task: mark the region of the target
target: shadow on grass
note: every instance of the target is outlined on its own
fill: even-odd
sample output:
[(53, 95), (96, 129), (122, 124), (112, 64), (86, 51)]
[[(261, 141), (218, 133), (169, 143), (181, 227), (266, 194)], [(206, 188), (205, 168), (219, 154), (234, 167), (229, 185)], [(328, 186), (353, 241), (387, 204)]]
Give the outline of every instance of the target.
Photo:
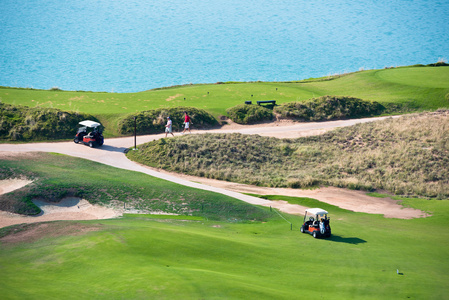
[(353, 244), (357, 245), (358, 244), (366, 243), (368, 241), (359, 238), (353, 237), (343, 237), (336, 235), (332, 234), (332, 235), (328, 240), (335, 242), (344, 243)]

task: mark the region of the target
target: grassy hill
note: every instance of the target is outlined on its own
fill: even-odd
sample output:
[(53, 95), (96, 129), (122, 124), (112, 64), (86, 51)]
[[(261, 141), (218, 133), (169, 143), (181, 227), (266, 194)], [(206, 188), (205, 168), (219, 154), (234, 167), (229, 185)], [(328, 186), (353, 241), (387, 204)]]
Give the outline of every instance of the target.
[(449, 110), (443, 110), (433, 113), (424, 113), (337, 129), (320, 136), (301, 138), (295, 140), (237, 134), (208, 134), (197, 136), (184, 136), (173, 139), (164, 139), (150, 142), (139, 146), (139, 151), (132, 151), (127, 154), (129, 158), (150, 166), (192, 175), (263, 186), (280, 187), (305, 188), (322, 185), (368, 190), (378, 189), (385, 190), (398, 195), (416, 195), (444, 199), (449, 199)]
[(136, 172), (120, 170), (109, 166), (78, 158), (58, 154), (44, 153), (33, 153), (4, 158), (0, 159), (0, 179), (26, 177), (34, 180), (33, 184), (21, 189), (5, 195), (0, 195), (0, 210), (31, 215), (41, 212), (32, 202), (32, 198), (41, 198), (56, 202), (67, 196), (74, 196), (83, 198), (94, 204), (112, 205), (119, 208), (124, 206), (150, 212), (162, 212), (205, 217), (211, 219), (224, 218), (238, 221), (263, 220), (266, 216), (264, 210), (257, 208), (239, 200), (226, 196), (183, 186), (160, 179)]
[(98, 93), (79, 91), (41, 90), (24, 89), (0, 87), (0, 101), (16, 105), (36, 106), (57, 108), (66, 111), (82, 112), (94, 115), (103, 123), (112, 134), (116, 134), (115, 129), (119, 118), (131, 113), (160, 108), (166, 108), (182, 106), (193, 107), (205, 110), (217, 118), (221, 115), (225, 115), (228, 108), (241, 104), (248, 100), (254, 101), (261, 100), (277, 100), (278, 104), (297, 101), (301, 101), (325, 95), (349, 96), (371, 101), (376, 101), (384, 105), (396, 107), (398, 111), (411, 111), (432, 110), (449, 107), (447, 96), (449, 92), (449, 66), (434, 67), (415, 66), (390, 69), (372, 70), (347, 74), (343, 76), (327, 77), (296, 82), (262, 82), (211, 84), (188, 85), (157, 89), (135, 93)]

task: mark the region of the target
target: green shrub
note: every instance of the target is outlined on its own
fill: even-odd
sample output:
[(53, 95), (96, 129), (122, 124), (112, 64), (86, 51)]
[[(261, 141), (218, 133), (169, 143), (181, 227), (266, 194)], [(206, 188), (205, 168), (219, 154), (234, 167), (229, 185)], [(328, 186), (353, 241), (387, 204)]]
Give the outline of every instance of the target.
[(173, 123), (173, 128), (176, 132), (182, 129), (184, 120), (184, 111), (186, 111), (191, 118), (191, 123), (193, 128), (209, 128), (218, 124), (217, 120), (212, 115), (205, 111), (200, 109), (189, 107), (177, 107), (173, 108), (162, 108), (154, 110), (144, 111), (127, 115), (119, 121), (118, 128), (118, 132), (121, 134), (129, 134), (134, 133), (134, 117), (136, 117), (136, 128), (137, 134), (146, 134), (159, 133), (164, 131), (167, 120), (167, 117), (170, 117)]
[(231, 120), (237, 123), (242, 124), (251, 124), (259, 122), (271, 120), (273, 119), (273, 115), (272, 111), (262, 106), (256, 105), (241, 104), (234, 107), (228, 109), (227, 112)]
[(341, 119), (363, 117), (377, 115), (381, 114), (386, 108), (379, 103), (367, 101), (352, 97), (328, 96), (322, 96), (324, 97), (315, 98), (305, 102), (295, 102), (285, 103), (275, 108), (275, 112), (281, 114), (283, 117), (307, 121), (317, 121), (337, 119)]
[(31, 108), (24, 106), (16, 106), (0, 102), (0, 140), (19, 141), (46, 140), (50, 140), (72, 138), (76, 133), (78, 123), (83, 120), (88, 119), (98, 121), (93, 115), (70, 112), (66, 112), (58, 109), (37, 107)]
[(444, 60), (440, 60), (436, 63), (428, 64), (428, 66), (434, 67), (445, 66), (449, 66), (448, 62), (447, 64)]

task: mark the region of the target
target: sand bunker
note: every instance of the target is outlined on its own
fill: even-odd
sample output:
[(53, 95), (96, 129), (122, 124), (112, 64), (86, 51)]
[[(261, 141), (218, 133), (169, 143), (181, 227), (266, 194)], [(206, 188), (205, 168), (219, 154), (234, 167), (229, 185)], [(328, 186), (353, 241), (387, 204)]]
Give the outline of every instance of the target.
[(82, 219), (101, 219), (112, 218), (121, 214), (114, 209), (101, 206), (97, 205), (92, 205), (86, 200), (74, 197), (68, 197), (63, 199), (57, 203), (49, 202), (42, 200), (33, 200), (33, 203), (37, 205), (42, 211), (38, 216), (53, 216), (57, 215), (66, 216), (73, 215), (76, 217), (85, 217)]
[(0, 195), (3, 194), (5, 194), (21, 188), (33, 182), (32, 180), (26, 179), (22, 179), (18, 178), (20, 179), (14, 179), (0, 180)]
[[(35, 204), (42, 210), (40, 214), (35, 216), (27, 216), (1, 211), (0, 212), (0, 228), (16, 224), (63, 220), (81, 220), (104, 219), (117, 217), (122, 215), (123, 211), (96, 205), (90, 204), (87, 200), (74, 197), (68, 197), (63, 199), (59, 203), (49, 202), (38, 199), (33, 200), (34, 205)], [(0, 180), (0, 195), (3, 194), (8, 193), (32, 183), (32, 180), (26, 179), (10, 179), (6, 180)]]
[(93, 205), (83, 199), (72, 197), (62, 199), (59, 203), (54, 203), (41, 200), (36, 200), (32, 201), (43, 211), (39, 215), (33, 216), (25, 216), (8, 212), (0, 211), (0, 228), (23, 223), (30, 223), (63, 220), (83, 220), (106, 219), (118, 217), (122, 215), (122, 211), (97, 205)]
[(84, 220), (105, 219), (114, 218), (122, 215), (123, 212), (109, 208), (97, 205), (93, 205), (83, 199), (72, 197), (62, 199), (59, 203), (54, 203), (41, 200), (36, 200), (32, 201), (43, 211), (39, 215), (33, 216), (25, 216), (8, 212), (0, 211), (0, 228), (16, 224), (42, 222), (62, 220)]

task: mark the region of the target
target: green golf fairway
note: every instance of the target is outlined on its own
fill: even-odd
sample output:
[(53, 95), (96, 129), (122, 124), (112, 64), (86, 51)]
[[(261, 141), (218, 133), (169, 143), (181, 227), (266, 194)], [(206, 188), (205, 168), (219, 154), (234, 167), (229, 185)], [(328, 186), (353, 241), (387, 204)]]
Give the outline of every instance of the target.
[[(329, 210), (333, 235), (331, 239), (316, 239), (298, 231), (302, 218), (289, 215), (284, 215), (294, 226), (292, 232), (289, 224), (273, 213), (273, 219), (265, 223), (237, 224), (222, 222), (150, 218), (132, 215), (122, 219), (78, 222), (57, 222), (44, 224), (46, 228), (35, 233), (44, 236), (35, 242), (10, 243), (2, 242), (0, 256), (1, 279), (0, 293), (4, 299), (81, 298), (110, 299), (294, 299), (316, 298), (335, 299), (443, 299), (448, 293), (449, 267), (446, 263), (448, 257), (448, 223), (449, 205), (447, 201), (408, 199), (405, 204), (432, 212), (433, 217), (410, 220), (386, 219), (380, 216), (346, 211), (311, 199), (282, 197), (293, 202)], [(82, 235), (52, 236), (52, 232), (79, 224), (97, 229)]]
[(334, 78), (330, 77), (296, 82), (261, 82), (188, 85), (157, 89), (135, 93), (98, 93), (79, 91), (55, 91), (8, 88), (0, 87), (0, 100), (9, 104), (58, 108), (62, 110), (84, 112), (96, 115), (103, 121), (116, 118), (121, 115), (135, 112), (167, 107), (188, 106), (206, 110), (215, 116), (226, 115), (226, 109), (247, 101), (268, 100), (276, 100), (278, 105), (286, 102), (301, 101), (325, 95), (350, 96), (383, 103), (411, 103), (416, 110), (432, 110), (449, 106), (444, 96), (449, 92), (449, 67), (402, 67), (393, 69), (371, 70), (353, 73)]

